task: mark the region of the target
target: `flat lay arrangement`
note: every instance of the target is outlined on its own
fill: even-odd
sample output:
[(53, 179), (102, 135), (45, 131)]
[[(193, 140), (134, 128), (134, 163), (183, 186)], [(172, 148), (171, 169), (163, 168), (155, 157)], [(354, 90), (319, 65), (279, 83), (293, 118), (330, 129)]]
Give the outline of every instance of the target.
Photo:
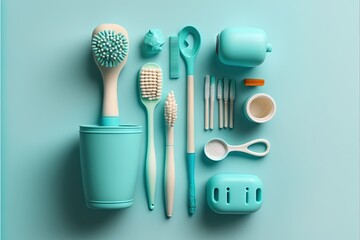
[[(176, 161), (186, 161), (187, 175), (178, 178), (187, 181), (188, 203), (188, 212), (190, 216), (196, 212), (197, 205), (196, 196), (196, 179), (195, 170), (197, 159), (195, 145), (195, 94), (202, 91), (204, 95), (204, 135), (208, 132), (232, 130), (239, 120), (234, 113), (236, 97), (239, 93), (237, 87), (236, 79), (211, 75), (204, 76), (204, 90), (200, 91), (194, 88), (195, 77), (197, 63), (196, 58), (201, 47), (201, 36), (199, 30), (192, 26), (187, 26), (180, 30), (178, 35), (169, 35), (169, 76), (163, 76), (162, 67), (155, 62), (149, 62), (139, 67), (138, 78), (138, 95), (147, 115), (147, 125), (143, 131), (141, 126), (121, 124), (121, 109), (125, 104), (118, 101), (117, 88), (120, 73), (126, 63), (129, 53), (130, 45), (129, 34), (125, 28), (116, 24), (102, 24), (94, 29), (91, 42), (94, 59), (102, 75), (104, 87), (102, 109), (99, 125), (80, 125), (80, 149), (81, 167), (86, 203), (89, 208), (106, 209), (119, 209), (129, 207), (133, 204), (133, 196), (136, 183), (139, 158), (144, 158), (145, 188), (149, 210), (154, 210), (157, 195), (156, 183), (159, 179), (158, 162), (154, 137), (159, 132), (154, 123), (161, 120), (155, 118), (158, 104), (163, 105), (166, 137), (164, 167), (164, 182), (165, 212), (168, 219), (174, 215), (175, 204)], [(217, 214), (247, 214), (257, 211), (262, 205), (263, 197), (263, 183), (257, 176), (250, 174), (223, 173), (212, 176), (208, 181), (206, 188), (208, 206)], [(256, 28), (226, 28), (217, 35), (214, 50), (221, 64), (239, 67), (255, 67), (264, 62), (267, 53), (272, 51), (265, 32)], [(222, 161), (232, 152), (239, 152), (256, 157), (264, 157), (270, 153), (270, 142), (265, 139), (256, 139), (246, 143), (233, 145), (220, 138), (213, 138), (204, 144), (203, 152), (209, 161)], [(276, 112), (276, 104), (274, 99), (266, 93), (259, 93), (249, 97), (242, 105), (245, 119), (256, 124), (264, 123), (272, 119)], [(186, 109), (186, 159), (181, 159), (174, 154), (176, 121), (179, 108)], [(142, 45), (143, 57), (150, 58), (160, 53), (166, 39), (160, 29), (152, 28), (146, 34)], [(181, 57), (185, 64), (186, 79), (181, 79), (186, 86), (186, 92), (171, 90), (167, 95), (166, 100), (162, 101), (163, 83), (180, 77), (180, 66)], [(147, 137), (146, 156), (138, 156), (139, 136), (145, 131)], [(265, 80), (249, 78), (242, 81), (245, 87), (256, 87), (265, 85)], [(176, 103), (176, 94), (183, 94), (187, 96), (186, 106)], [(265, 147), (264, 151), (252, 150), (257, 144)], [(216, 103), (218, 107), (218, 117), (213, 116)], [(218, 130), (214, 127), (217, 120)]]
[[(104, 3), (84, 1), (1, 0), (1, 6), (1, 238), (5, 240), (93, 240), (142, 239), (171, 240), (268, 239), (273, 240), (334, 239), (359, 240), (360, 180), (360, 125), (359, 50), (360, 14), (359, 1), (226, 1), (222, 2), (206, 1), (109, 1)], [(197, 49), (193, 64), (186, 65), (183, 53), (189, 56)], [(191, 130), (191, 88), (193, 82), (193, 136)], [(193, 66), (193, 74), (187, 72)]]
[[(1, 240), (75, 239), (79, 240), (152, 239), (162, 240), (203, 239), (209, 240), (230, 239), (338, 239), (359, 240), (359, 169), (359, 104), (359, 1), (235, 1), (218, 2), (210, 1), (111, 1), (100, 5), (87, 1), (1, 0), (1, 10)], [(183, 53), (189, 56), (198, 48), (193, 64), (186, 65)], [(188, 102), (191, 98), (191, 83), (193, 83), (193, 105)], [(151, 73), (157, 64), (159, 72)], [(193, 132), (191, 128), (193, 106)], [(193, 74), (186, 72), (193, 67)]]

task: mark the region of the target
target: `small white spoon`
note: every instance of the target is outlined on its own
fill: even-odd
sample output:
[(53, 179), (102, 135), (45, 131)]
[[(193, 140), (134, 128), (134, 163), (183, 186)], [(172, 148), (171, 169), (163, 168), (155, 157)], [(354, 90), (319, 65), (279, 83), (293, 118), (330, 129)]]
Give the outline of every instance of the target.
[[(236, 146), (230, 145), (223, 140), (219, 138), (214, 138), (207, 142), (207, 143), (204, 147), (204, 151), (206, 156), (211, 160), (216, 161), (220, 161), (224, 159), (228, 154), (230, 152), (236, 151), (239, 152), (243, 152), (254, 156), (261, 157), (262, 157), (268, 154), (270, 150), (270, 142), (265, 139), (257, 139), (241, 145)], [(266, 148), (264, 152), (257, 152), (249, 150), (249, 147), (258, 143), (262, 143), (266, 145)]]

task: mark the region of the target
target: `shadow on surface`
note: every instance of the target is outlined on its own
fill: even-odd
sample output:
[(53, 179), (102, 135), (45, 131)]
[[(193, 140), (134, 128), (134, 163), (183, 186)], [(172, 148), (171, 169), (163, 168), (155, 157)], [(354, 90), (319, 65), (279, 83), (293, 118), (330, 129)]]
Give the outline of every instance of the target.
[(99, 230), (108, 223), (122, 215), (126, 209), (118, 210), (102, 210), (90, 209), (86, 207), (81, 176), (80, 158), (78, 142), (76, 140), (72, 145), (67, 154), (64, 154), (63, 162), (64, 162), (63, 168), (60, 172), (62, 179), (62, 183), (59, 190), (60, 194), (63, 198), (60, 202), (62, 203), (62, 211), (67, 224), (79, 232), (89, 234), (92, 232)]
[(201, 223), (207, 230), (212, 231), (218, 231), (219, 228), (224, 229), (230, 228), (234, 228), (241, 229), (246, 221), (248, 221), (251, 216), (251, 214), (218, 214), (214, 212), (209, 208), (207, 203), (206, 200), (206, 194), (205, 192), (204, 202), (200, 205), (204, 207), (203, 208), (201, 212), (202, 216), (201, 217)]

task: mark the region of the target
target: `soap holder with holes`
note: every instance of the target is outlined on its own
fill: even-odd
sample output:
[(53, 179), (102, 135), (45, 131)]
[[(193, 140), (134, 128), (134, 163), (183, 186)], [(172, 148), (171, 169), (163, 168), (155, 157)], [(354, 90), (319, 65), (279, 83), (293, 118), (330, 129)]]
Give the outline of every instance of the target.
[(261, 181), (258, 177), (254, 175), (244, 174), (218, 174), (213, 176), (208, 180), (207, 185), (207, 202), (209, 207), (215, 212), (221, 214), (246, 214), (254, 212), (258, 210), (262, 205), (262, 195), (263, 185)]

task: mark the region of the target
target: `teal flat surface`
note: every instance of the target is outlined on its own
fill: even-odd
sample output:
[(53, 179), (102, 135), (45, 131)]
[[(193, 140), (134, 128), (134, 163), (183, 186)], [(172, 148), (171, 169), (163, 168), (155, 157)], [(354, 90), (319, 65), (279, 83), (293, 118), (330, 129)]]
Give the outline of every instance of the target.
[[(307, 0), (301, 1), (249, 1), (227, 0), (221, 2), (200, 0), (166, 1), (155, 0), (147, 3), (137, 0), (126, 2), (110, 0), (100, 6), (98, 1), (2, 0), (2, 80), (1, 85), (2, 143), (2, 240), (55, 240), (74, 239), (78, 240), (153, 239), (208, 239), (254, 239), (299, 240), (307, 239), (354, 240), (359, 239), (359, 41), (359, 2), (354, 0), (344, 1)], [(142, 156), (133, 206), (120, 211), (99, 211), (86, 208), (80, 171), (78, 127), (82, 124), (97, 124), (101, 113), (102, 89), (101, 75), (91, 55), (91, 33), (99, 23), (116, 22), (128, 29), (130, 41), (129, 58), (119, 78), (119, 116), (121, 124), (135, 124), (146, 126), (146, 115), (139, 98), (137, 74), (141, 66), (148, 62), (156, 62), (162, 67), (164, 79), (162, 100), (155, 112), (155, 129), (158, 177), (155, 210), (148, 211), (144, 183), (145, 133), (138, 148)], [(197, 206), (195, 214), (189, 218), (187, 202), (186, 141), (186, 78), (184, 61), (180, 59), (180, 79), (169, 80), (168, 36), (176, 34), (184, 27), (192, 24), (200, 31), (202, 41), (195, 65), (196, 188)], [(264, 189), (262, 209), (250, 215), (218, 215), (209, 209), (206, 202), (206, 181), (216, 173), (239, 173), (256, 175), (262, 180)], [(227, 27), (256, 27), (265, 30), (274, 49), (261, 66), (251, 69), (241, 69), (220, 64), (215, 55), (216, 35)], [(207, 73), (218, 78), (226, 76), (237, 81), (237, 98), (235, 104), (235, 128), (231, 130), (218, 130), (216, 102), (214, 131), (204, 132), (203, 78)], [(174, 90), (178, 106), (178, 118), (175, 126), (176, 186), (173, 218), (167, 219), (165, 215), (163, 181), (165, 134), (163, 108), (165, 97), (170, 90)], [(258, 138), (269, 139), (272, 149), (266, 157), (257, 159), (241, 154), (232, 154), (222, 162), (214, 163), (205, 158), (203, 147), (208, 140), (219, 136), (232, 144), (243, 143)], [(248, 122), (242, 113), (243, 101), (257, 92), (269, 93), (275, 100), (278, 108), (276, 116), (268, 123), (258, 125)], [(144, 58), (141, 53), (141, 44), (149, 28), (161, 28), (166, 40), (162, 52), (152, 58)], [(241, 81), (245, 78), (262, 78), (266, 80), (264, 87), (246, 88)]]

